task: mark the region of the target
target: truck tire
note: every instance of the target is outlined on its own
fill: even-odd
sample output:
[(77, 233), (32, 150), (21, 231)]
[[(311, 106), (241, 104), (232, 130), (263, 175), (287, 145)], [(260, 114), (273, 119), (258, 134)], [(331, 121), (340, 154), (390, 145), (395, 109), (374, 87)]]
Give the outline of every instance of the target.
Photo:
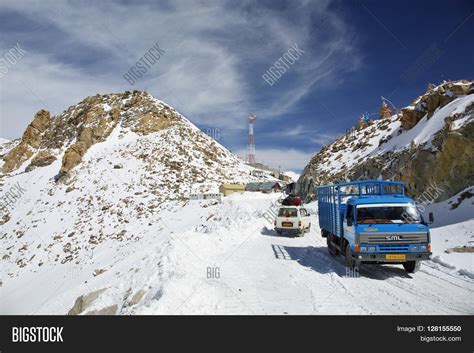
[(330, 233), (327, 237), (327, 243), (328, 251), (331, 256), (335, 256), (338, 255), (338, 252), (334, 245), (332, 245), (333, 237)]
[(418, 271), (421, 267), (421, 261), (409, 261), (402, 264), (406, 272), (409, 273), (414, 273)]
[(346, 267), (350, 268), (352, 270), (356, 269), (358, 270), (360, 266), (360, 261), (353, 258), (350, 245), (348, 244), (346, 244), (345, 251), (345, 261)]
[(283, 232), (281, 231), (283, 230), (276, 230), (276, 233), (281, 236)]

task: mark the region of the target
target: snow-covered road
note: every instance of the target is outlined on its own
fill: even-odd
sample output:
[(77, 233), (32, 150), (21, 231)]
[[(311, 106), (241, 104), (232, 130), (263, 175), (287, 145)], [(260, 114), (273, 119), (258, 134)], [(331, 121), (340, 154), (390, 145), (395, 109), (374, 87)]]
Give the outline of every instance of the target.
[[(156, 219), (148, 219), (144, 226), (130, 225), (130, 230), (140, 237), (136, 241), (126, 243), (110, 241), (99, 246), (78, 265), (45, 264), (41, 270), (32, 273), (25, 271), (6, 281), (2, 289), (2, 312), (8, 314), (65, 314), (73, 305), (77, 297), (102, 288), (101, 295), (84, 312), (117, 305), (118, 314), (474, 314), (474, 280), (456, 270), (431, 261), (424, 262), (420, 271), (414, 274), (407, 274), (401, 265), (362, 265), (359, 274), (347, 273), (342, 259), (329, 256), (324, 239), (320, 236), (316, 213), (311, 204), (312, 231), (301, 238), (277, 236), (264, 216), (278, 196), (247, 193), (224, 198), (222, 202), (198, 201), (170, 203), (167, 211), (162, 211)], [(101, 267), (107, 271), (95, 277), (91, 272)]]
[[(212, 226), (206, 226), (209, 235), (199, 237), (193, 232), (182, 234), (175, 247), (182, 276), (173, 280), (171, 285), (167, 285), (161, 299), (138, 308), (137, 313), (158, 314), (180, 313), (185, 314), (474, 314), (474, 281), (468, 277), (450, 273), (432, 262), (425, 262), (420, 272), (408, 275), (400, 265), (371, 266), (363, 264), (359, 274), (347, 273), (342, 258), (333, 258), (328, 254), (325, 241), (320, 235), (314, 211), (312, 231), (301, 238), (277, 236), (261, 215), (276, 197), (264, 196), (253, 199), (236, 195), (232, 200), (225, 200), (223, 205), (210, 211), (219, 220)], [(237, 213), (243, 221), (237, 229), (233, 223)], [(227, 213), (232, 219), (224, 219)]]

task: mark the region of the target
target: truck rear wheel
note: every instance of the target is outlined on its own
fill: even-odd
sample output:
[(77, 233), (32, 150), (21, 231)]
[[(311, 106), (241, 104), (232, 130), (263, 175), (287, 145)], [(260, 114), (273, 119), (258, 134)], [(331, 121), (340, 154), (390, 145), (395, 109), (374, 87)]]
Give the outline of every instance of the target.
[(327, 243), (328, 251), (331, 256), (335, 256), (339, 254), (338, 253), (337, 249), (334, 245), (333, 241), (333, 237), (331, 234), (327, 236)]
[(353, 270), (360, 267), (360, 261), (357, 260), (353, 258), (350, 245), (348, 244), (346, 244), (345, 251), (345, 259), (346, 267), (351, 268), (349, 269)]
[(402, 264), (407, 273), (414, 273), (418, 271), (421, 267), (421, 261), (409, 261)]

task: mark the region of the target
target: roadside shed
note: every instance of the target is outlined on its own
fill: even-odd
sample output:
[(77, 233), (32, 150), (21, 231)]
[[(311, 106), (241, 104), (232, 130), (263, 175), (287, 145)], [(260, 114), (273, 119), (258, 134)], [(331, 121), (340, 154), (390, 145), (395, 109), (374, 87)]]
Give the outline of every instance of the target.
[(224, 196), (228, 196), (232, 194), (237, 192), (239, 193), (243, 193), (245, 190), (245, 185), (241, 184), (222, 184), (219, 188), (219, 192), (223, 194)]
[(257, 192), (269, 193), (276, 192), (280, 192), (282, 189), (280, 183), (271, 181), (269, 182), (256, 182), (248, 183), (245, 188), (246, 191)]

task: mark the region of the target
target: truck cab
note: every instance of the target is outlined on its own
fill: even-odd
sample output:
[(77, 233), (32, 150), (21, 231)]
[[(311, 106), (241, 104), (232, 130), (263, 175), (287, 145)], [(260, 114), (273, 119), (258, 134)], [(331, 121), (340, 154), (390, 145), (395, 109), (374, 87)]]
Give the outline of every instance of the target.
[(328, 248), (331, 255), (343, 254), (346, 259), (346, 263), (350, 268), (358, 267), (360, 263), (382, 263), (402, 264), (407, 272), (416, 272), (420, 267), (421, 261), (429, 259), (431, 255), (430, 236), (429, 227), (417, 209), (415, 201), (405, 196), (403, 182), (366, 181), (331, 185), (327, 187), (319, 188), (318, 198), (320, 222), (322, 236), (327, 238)]

